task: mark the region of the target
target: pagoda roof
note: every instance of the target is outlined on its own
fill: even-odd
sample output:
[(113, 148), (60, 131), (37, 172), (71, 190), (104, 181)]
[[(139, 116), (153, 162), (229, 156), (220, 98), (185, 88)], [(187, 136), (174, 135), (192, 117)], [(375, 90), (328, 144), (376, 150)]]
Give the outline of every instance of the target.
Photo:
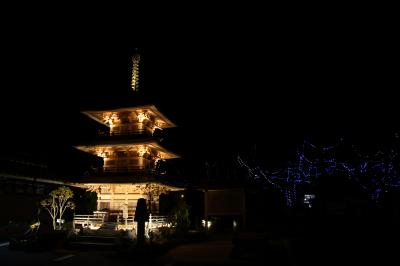
[(93, 110), (82, 111), (81, 114), (82, 113), (94, 120), (109, 127), (109, 125), (104, 119), (104, 117), (110, 113), (135, 112), (135, 113), (140, 112), (146, 112), (152, 116), (154, 116), (156, 120), (161, 120), (163, 123), (163, 128), (167, 128), (176, 127), (176, 125), (158, 110), (155, 106), (155, 105), (150, 104), (148, 105), (144, 105), (128, 107), (118, 108), (113, 109)]
[(169, 159), (180, 158), (180, 156), (168, 150), (163, 147), (154, 139), (147, 139), (141, 140), (133, 139), (131, 140), (113, 140), (98, 142), (94, 142), (84, 145), (78, 145), (74, 147), (85, 152), (97, 155), (103, 150), (107, 149), (118, 150), (127, 150), (131, 148), (135, 148), (140, 145), (144, 145), (150, 148), (162, 153), (164, 157), (163, 159)]

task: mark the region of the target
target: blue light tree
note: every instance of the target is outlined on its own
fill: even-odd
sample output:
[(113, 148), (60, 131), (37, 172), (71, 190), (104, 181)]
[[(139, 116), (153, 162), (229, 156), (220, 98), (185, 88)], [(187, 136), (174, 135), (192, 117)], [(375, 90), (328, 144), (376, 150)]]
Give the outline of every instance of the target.
[(287, 162), (287, 167), (274, 172), (270, 172), (260, 167), (259, 165), (251, 166), (238, 155), (237, 160), (240, 167), (244, 168), (247, 172), (248, 176), (253, 180), (258, 180), (270, 187), (276, 188), (284, 194), (285, 202), (288, 207), (294, 207), (298, 201), (297, 188), (301, 185), (312, 185), (323, 176), (342, 176), (354, 183), (363, 191), (367, 193), (372, 200), (379, 204), (382, 194), (395, 187), (400, 188), (400, 158), (393, 144), (387, 152), (379, 151), (372, 155), (366, 155), (361, 153), (353, 146), (345, 152), (347, 159), (340, 155), (341, 149), (343, 149), (343, 138), (336, 145), (323, 147), (317, 146), (308, 141), (304, 141), (300, 148), (297, 150), (295, 160)]

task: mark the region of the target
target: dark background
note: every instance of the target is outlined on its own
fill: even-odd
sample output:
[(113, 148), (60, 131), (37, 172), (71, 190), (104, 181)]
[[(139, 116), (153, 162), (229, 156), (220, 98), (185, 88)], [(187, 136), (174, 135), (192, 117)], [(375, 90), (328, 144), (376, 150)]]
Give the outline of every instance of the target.
[[(116, 27), (102, 28), (95, 24), (65, 25), (54, 30), (47, 26), (50, 22), (42, 25), (8, 29), (4, 34), (2, 54), (1, 104), (2, 122), (1, 139), (3, 150), (30, 150), (59, 166), (66, 165), (72, 169), (82, 155), (71, 147), (89, 137), (96, 125), (80, 114), (80, 110), (135, 104), (141, 101), (155, 103), (164, 114), (177, 124), (178, 128), (165, 131), (164, 145), (184, 157), (177, 165), (183, 165), (190, 175), (203, 176), (205, 162), (222, 162), (230, 166), (238, 153), (256, 157), (267, 167), (282, 167), (304, 138), (323, 144), (333, 144), (341, 137), (372, 148), (388, 142), (399, 127), (397, 110), (398, 66), (398, 53), (392, 34), (373, 29), (360, 30), (353, 28), (342, 31), (323, 28), (309, 32), (266, 31), (264, 37), (244, 42), (236, 40), (234, 35), (219, 42), (207, 43), (190, 40), (176, 44), (153, 43), (145, 44), (133, 34), (134, 29), (121, 30)], [(136, 46), (142, 56), (140, 71), (140, 95), (133, 94), (130, 87), (131, 57)]]

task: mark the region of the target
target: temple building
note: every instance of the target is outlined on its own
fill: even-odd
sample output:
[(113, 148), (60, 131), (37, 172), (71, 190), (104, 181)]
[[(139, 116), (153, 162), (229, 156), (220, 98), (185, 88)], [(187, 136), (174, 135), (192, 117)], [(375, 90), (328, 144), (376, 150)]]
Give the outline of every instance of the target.
[[(159, 170), (159, 163), (165, 160), (179, 158), (179, 156), (161, 146), (157, 137), (162, 130), (176, 126), (153, 105), (144, 105), (105, 110), (93, 110), (81, 112), (85, 115), (103, 125), (106, 130), (98, 130), (98, 137), (91, 142), (75, 146), (79, 150), (102, 158), (103, 164), (94, 168), (83, 177), (81, 183), (86, 189), (97, 192), (97, 211), (107, 211), (111, 214), (119, 213), (124, 208), (128, 207), (129, 215), (133, 215), (139, 198), (147, 199), (149, 211), (154, 214), (158, 213), (159, 199), (160, 194), (170, 191), (182, 190), (164, 182), (160, 182), (159, 177), (163, 172)], [(132, 79), (132, 88), (134, 92), (138, 90), (139, 64), (140, 56), (136, 53), (133, 58)]]

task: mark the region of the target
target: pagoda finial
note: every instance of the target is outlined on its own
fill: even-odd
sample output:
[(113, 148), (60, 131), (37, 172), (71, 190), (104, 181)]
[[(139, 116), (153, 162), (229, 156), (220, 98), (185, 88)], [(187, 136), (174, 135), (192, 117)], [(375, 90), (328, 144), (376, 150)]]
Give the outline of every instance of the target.
[(134, 90), (132, 91), (137, 91), (139, 86), (139, 71), (140, 55), (137, 51), (137, 47), (136, 49), (132, 59), (133, 62), (132, 73), (131, 88)]

